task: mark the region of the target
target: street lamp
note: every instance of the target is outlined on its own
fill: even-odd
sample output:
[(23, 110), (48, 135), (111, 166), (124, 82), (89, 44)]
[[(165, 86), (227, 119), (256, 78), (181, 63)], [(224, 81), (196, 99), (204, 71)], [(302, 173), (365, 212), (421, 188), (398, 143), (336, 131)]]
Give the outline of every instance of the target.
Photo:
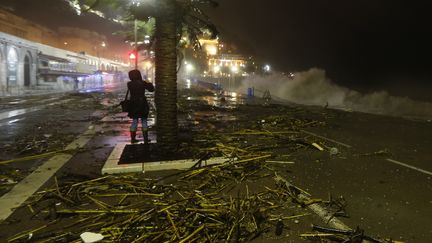
[(102, 40), (101, 47), (102, 47), (101, 50), (101, 57), (104, 58), (105, 53), (104, 53), (106, 45), (107, 44), (103, 41)]
[(194, 70), (194, 66), (192, 64), (188, 63), (186, 65), (186, 72), (189, 73), (193, 71)]
[(135, 59), (135, 69), (138, 69), (138, 49), (137, 32), (137, 20), (135, 17), (134, 22), (134, 33), (135, 49), (136, 56)]
[[(134, 33), (135, 51), (136, 55), (135, 62), (135, 69), (138, 69), (138, 36), (137, 37), (138, 22), (136, 18), (134, 20)], [(140, 0), (131, 0), (132, 4), (133, 5), (140, 6), (140, 5), (142, 1)]]

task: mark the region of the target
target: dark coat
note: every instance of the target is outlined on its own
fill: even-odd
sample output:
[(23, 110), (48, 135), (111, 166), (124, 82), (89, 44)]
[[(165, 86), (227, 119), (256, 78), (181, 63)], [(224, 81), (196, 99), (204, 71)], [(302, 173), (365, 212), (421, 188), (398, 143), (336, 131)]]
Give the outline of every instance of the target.
[(140, 80), (134, 80), (127, 83), (127, 86), (129, 90), (130, 94), (130, 110), (127, 115), (131, 118), (145, 118), (145, 120), (148, 116), (149, 110), (149, 106), (146, 99), (145, 94), (145, 90), (152, 92), (154, 91), (154, 87), (152, 83)]

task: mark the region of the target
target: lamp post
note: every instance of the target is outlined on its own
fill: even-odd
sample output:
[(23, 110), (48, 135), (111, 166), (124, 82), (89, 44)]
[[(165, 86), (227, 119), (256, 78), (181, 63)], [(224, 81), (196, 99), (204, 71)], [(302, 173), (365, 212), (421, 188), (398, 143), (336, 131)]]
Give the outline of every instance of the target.
[(134, 22), (134, 33), (135, 47), (135, 51), (136, 55), (135, 60), (135, 69), (138, 69), (138, 49), (137, 32), (137, 19), (135, 19)]
[(106, 43), (103, 41), (102, 40), (101, 46), (101, 48), (102, 46), (100, 55), (103, 59), (105, 54), (104, 52), (106, 47)]

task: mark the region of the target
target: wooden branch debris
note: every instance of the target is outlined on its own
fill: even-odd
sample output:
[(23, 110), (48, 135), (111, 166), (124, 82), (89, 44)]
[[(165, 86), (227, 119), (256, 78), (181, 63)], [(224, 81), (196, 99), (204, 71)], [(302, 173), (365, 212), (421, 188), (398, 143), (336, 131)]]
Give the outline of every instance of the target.
[[(27, 240), (30, 231), (35, 239), (48, 242), (62, 241), (67, 242), (79, 241), (79, 234), (86, 231), (104, 234), (104, 240), (115, 242), (227, 242), (234, 241), (239, 242), (250, 241), (257, 238), (265, 239), (273, 236), (284, 237), (285, 226), (298, 220), (308, 219), (311, 214), (307, 208), (324, 202), (320, 199), (311, 199), (308, 192), (290, 183), (278, 174), (281, 168), (286, 168), (295, 162), (282, 160), (271, 152), (276, 148), (284, 148), (290, 152), (318, 149), (322, 151), (326, 149), (325, 142), (302, 137), (301, 129), (310, 126), (320, 126), (320, 122), (291, 119), (284, 117), (272, 117), (263, 123), (272, 125), (261, 129), (245, 129), (238, 132), (202, 135), (197, 141), (205, 142), (206, 148), (192, 147), (199, 155), (197, 164), (188, 170), (158, 179), (147, 179), (142, 174), (118, 175), (110, 175), (83, 181), (67, 181), (60, 185), (55, 177), (54, 186), (38, 193), (25, 205), (35, 218), (43, 218), (49, 215), (54, 222), (60, 222), (65, 218), (76, 222), (59, 226), (53, 223), (15, 235), (8, 239), (9, 243)], [(226, 163), (215, 165), (206, 165), (205, 160), (211, 157), (222, 156), (227, 158)], [(328, 237), (338, 234), (318, 232), (300, 235), (305, 238)], [(288, 123), (288, 127), (280, 127), (284, 122)]]

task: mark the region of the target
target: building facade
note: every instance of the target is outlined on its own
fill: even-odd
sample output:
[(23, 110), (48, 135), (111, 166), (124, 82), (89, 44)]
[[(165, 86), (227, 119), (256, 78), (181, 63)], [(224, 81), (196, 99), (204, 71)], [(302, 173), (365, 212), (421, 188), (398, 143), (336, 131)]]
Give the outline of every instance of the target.
[(17, 93), (20, 88), (29, 88), (35, 86), (37, 83), (37, 58), (38, 50), (34, 46), (26, 45), (25, 43), (8, 41), (5, 37), (0, 34), (0, 91), (3, 95), (8, 92), (13, 93)]
[(102, 75), (116, 75), (120, 72), (128, 69), (130, 65), (103, 57), (108, 54), (101, 53), (104, 46), (99, 44), (105, 43), (105, 38), (101, 35), (90, 31), (73, 28), (62, 28), (58, 33), (44, 27), (34, 24), (7, 11), (0, 9), (0, 95), (17, 95), (39, 89), (72, 89), (80, 85), (84, 87), (91, 83), (96, 84)]

